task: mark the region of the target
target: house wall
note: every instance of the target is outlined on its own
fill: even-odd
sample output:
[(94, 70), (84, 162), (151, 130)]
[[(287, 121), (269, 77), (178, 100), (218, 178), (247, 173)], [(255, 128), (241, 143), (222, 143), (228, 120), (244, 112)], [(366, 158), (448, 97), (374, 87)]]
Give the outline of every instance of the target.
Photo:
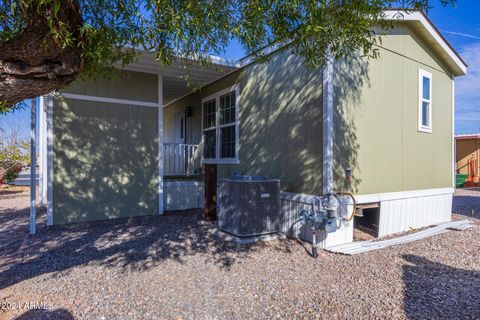
[[(347, 190), (359, 194), (371, 194), (400, 191), (452, 187), (452, 80), (451, 76), (425, 45), (405, 25), (398, 25), (389, 34), (382, 38), (382, 44), (378, 47), (380, 56), (378, 59), (350, 59), (339, 62), (335, 67), (335, 130), (334, 149), (336, 190)], [(432, 117), (432, 133), (418, 132), (418, 72), (420, 68), (433, 74)], [(344, 177), (346, 168), (352, 169), (352, 181), (348, 183)]]
[(105, 78), (78, 80), (72, 83), (69, 87), (62, 90), (62, 92), (67, 93), (112, 98), (138, 101), (158, 103), (158, 76), (154, 74), (150, 74), (138, 72), (114, 70), (111, 76), (113, 78)]
[[(164, 109), (164, 130), (171, 130), (174, 114), (186, 106), (194, 106), (195, 127), (201, 129), (201, 99), (238, 83), (240, 87), (240, 109), (239, 113), (240, 125), (240, 165), (218, 165), (218, 179), (231, 175), (233, 170), (238, 170), (250, 175), (264, 175), (281, 179), (283, 190), (298, 192), (321, 191), (322, 168), (322, 71), (307, 69), (299, 58), (285, 52), (273, 56), (266, 64), (253, 64), (224, 78), (181, 100)], [(198, 131), (197, 139), (194, 143), (201, 142), (201, 131)]]
[[(158, 108), (60, 98), (55, 98), (53, 112), (54, 173), (53, 184), (54, 224), (77, 222), (144, 215), (158, 214)], [(157, 76), (132, 72), (123, 72), (120, 80), (77, 81), (63, 92), (67, 93), (151, 102), (156, 102), (158, 97)]]
[(457, 173), (468, 174), (468, 165), (467, 167), (468, 160), (476, 160), (480, 162), (480, 139), (456, 139), (456, 167)]
[[(452, 79), (449, 72), (430, 50), (406, 25), (399, 24), (385, 36), (377, 47), (380, 56), (377, 60), (357, 57), (336, 62), (334, 70), (335, 99), (334, 174), (336, 191), (351, 191), (357, 194), (369, 194), (452, 187)], [(282, 52), (273, 55), (268, 63), (251, 65), (212, 85), (165, 108), (164, 127), (172, 126), (174, 110), (189, 105), (193, 106), (196, 128), (201, 128), (201, 98), (232, 85), (235, 81), (240, 84), (240, 165), (218, 165), (219, 177), (227, 176), (234, 170), (240, 170), (247, 174), (259, 174), (281, 179), (284, 191), (311, 194), (321, 194), (322, 154), (322, 71), (305, 69), (300, 59)], [(432, 133), (418, 132), (418, 72), (420, 68), (433, 74), (432, 111)], [(352, 170), (351, 182), (344, 179), (347, 168)], [(201, 142), (201, 131), (198, 130), (194, 143)]]

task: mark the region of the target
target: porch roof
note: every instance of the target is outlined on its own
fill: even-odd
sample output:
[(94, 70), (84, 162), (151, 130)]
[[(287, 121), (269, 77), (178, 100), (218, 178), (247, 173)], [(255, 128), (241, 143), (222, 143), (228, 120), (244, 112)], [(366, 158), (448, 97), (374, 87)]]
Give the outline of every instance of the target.
[(238, 68), (239, 66), (236, 62), (215, 56), (210, 56), (212, 63), (209, 67), (202, 66), (197, 63), (193, 62), (187, 64), (181, 59), (174, 61), (168, 66), (162, 65), (154, 59), (154, 54), (145, 52), (140, 54), (136, 61), (124, 67), (123, 69), (133, 71), (163, 75), (163, 101), (165, 105), (191, 92), (192, 88), (188, 84), (184, 77), (188, 70), (191, 81), (194, 86), (201, 87)]

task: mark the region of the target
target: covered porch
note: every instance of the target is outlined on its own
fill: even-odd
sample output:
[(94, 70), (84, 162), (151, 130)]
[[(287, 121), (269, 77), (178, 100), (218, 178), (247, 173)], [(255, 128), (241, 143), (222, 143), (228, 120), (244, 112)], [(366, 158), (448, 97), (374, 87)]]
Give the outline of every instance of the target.
[[(203, 184), (201, 180), (201, 160), (198, 155), (200, 141), (186, 138), (188, 121), (186, 112), (172, 124), (173, 134), (164, 130), (163, 107), (190, 92), (192, 88), (183, 77), (187, 71), (185, 62), (178, 61), (169, 66), (160, 66), (150, 54), (142, 54), (137, 61), (121, 70), (127, 77), (120, 80), (101, 79), (78, 81), (61, 92), (40, 97), (38, 105), (32, 106), (32, 121), (31, 134), (32, 149), (38, 150), (38, 166), (33, 155), (32, 174), (38, 174), (38, 197), (33, 190), (31, 198), (31, 215), (34, 222), (37, 205), (47, 207), (47, 225), (108, 219), (129, 216), (135, 211), (140, 215), (161, 214), (165, 211), (186, 209), (203, 206)], [(195, 86), (205, 85), (236, 68), (231, 62), (214, 58), (214, 64), (208, 68), (189, 63), (190, 78)], [(62, 215), (75, 211), (74, 218), (58, 219)], [(35, 226), (32, 221), (30, 232), (35, 233)]]

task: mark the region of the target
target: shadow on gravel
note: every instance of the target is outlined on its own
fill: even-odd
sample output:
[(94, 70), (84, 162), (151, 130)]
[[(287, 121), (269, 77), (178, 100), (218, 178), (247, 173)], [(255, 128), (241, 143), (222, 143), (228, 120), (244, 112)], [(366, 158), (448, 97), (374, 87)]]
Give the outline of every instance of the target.
[(9, 195), (20, 194), (24, 192), (23, 190), (14, 190), (2, 189), (4, 190), (0, 190), (0, 196)]
[(74, 318), (72, 314), (68, 311), (64, 309), (47, 310), (41, 309), (33, 309), (35, 310), (30, 310), (17, 317), (13, 318), (16, 320), (30, 320), (37, 319), (42, 320), (40, 319), (59, 320), (73, 320)]
[[(99, 222), (56, 227), (52, 229), (39, 228), (37, 235), (28, 238), (19, 257), (18, 250), (10, 250), (7, 254), (0, 257), (0, 290), (25, 280), (44, 274), (64, 271), (77, 266), (91, 264), (117, 268), (127, 272), (148, 270), (166, 260), (172, 260), (179, 263), (184, 263), (186, 257), (201, 254), (205, 262), (213, 263), (227, 270), (236, 260), (247, 258), (250, 253), (269, 244), (259, 243), (242, 247), (231, 241), (226, 241), (216, 230), (214, 224), (200, 219), (201, 210), (156, 216), (122, 219)], [(289, 249), (288, 241), (282, 241), (275, 249), (288, 253)], [(28, 226), (24, 224), (25, 232)], [(23, 216), (25, 220), (29, 215)]]
[(473, 271), (455, 268), (414, 255), (404, 255), (403, 257), (407, 263), (403, 266), (403, 279), (405, 286), (404, 302), (406, 315), (410, 319), (480, 319), (480, 271)]
[(473, 218), (480, 219), (480, 196), (456, 195), (452, 199), (452, 212), (461, 215), (463, 215), (469, 218)]

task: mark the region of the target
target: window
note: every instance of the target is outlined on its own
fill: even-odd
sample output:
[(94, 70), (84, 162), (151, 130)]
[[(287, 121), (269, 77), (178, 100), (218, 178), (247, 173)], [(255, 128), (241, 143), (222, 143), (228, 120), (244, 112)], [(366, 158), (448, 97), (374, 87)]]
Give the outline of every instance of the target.
[(419, 92), (418, 115), (418, 131), (423, 132), (432, 133), (432, 74), (420, 69), (419, 72)]
[(216, 99), (212, 99), (207, 101), (203, 102), (203, 125), (204, 131), (203, 129), (204, 139), (204, 158), (216, 158)]
[(224, 90), (202, 100), (203, 135), (204, 147), (203, 163), (239, 163), (238, 156), (239, 133), (238, 118), (238, 103), (239, 99), (238, 92), (238, 86)]

